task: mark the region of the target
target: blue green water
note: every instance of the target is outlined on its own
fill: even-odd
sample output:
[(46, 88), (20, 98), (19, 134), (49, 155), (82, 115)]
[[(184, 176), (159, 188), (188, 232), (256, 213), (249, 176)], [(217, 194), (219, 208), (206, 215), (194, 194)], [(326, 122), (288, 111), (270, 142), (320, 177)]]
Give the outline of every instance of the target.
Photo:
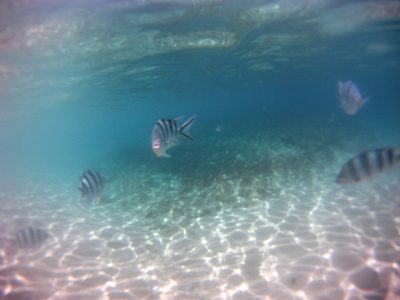
[[(82, 256), (82, 269), (92, 266), (78, 250), (85, 249), (86, 237), (79, 223), (100, 240), (98, 261), (106, 267), (109, 256), (119, 275), (123, 267), (112, 257), (115, 250), (135, 254), (123, 262), (136, 270), (130, 277), (145, 281), (139, 289), (133, 282), (127, 293), (123, 279), (104, 270), (106, 279), (80, 285), (80, 276), (68, 286), (61, 279), (53, 284), (60, 289), (39, 287), (49, 299), (72, 299), (79, 288), (96, 298), (104, 299), (121, 297), (155, 299), (249, 299), (254, 296), (265, 299), (321, 299), (335, 289), (326, 285), (317, 292), (318, 278), (334, 272), (337, 287), (331, 299), (338, 299), (359, 291), (393, 288), (383, 279), (373, 287), (362, 284), (365, 264), (379, 274), (399, 262), (400, 220), (396, 214), (399, 210), (399, 168), (365, 184), (348, 188), (335, 185), (334, 180), (342, 164), (361, 151), (391, 145), (400, 147), (400, 24), (399, 19), (400, 1), (300, 1), (278, 0), (220, 1), (216, 0), (174, 1), (124, 1), (78, 0), (56, 3), (46, 0), (21, 2), (7, 0), (0, 2), (0, 177), (3, 235), (8, 236), (23, 223), (40, 221), (57, 239), (44, 250), (48, 257), (53, 253), (55, 258), (77, 254), (78, 260), (61, 264), (66, 269), (77, 267)], [(151, 131), (157, 119), (198, 116), (192, 128), (193, 143), (184, 140), (170, 151), (172, 159), (157, 158), (151, 150)], [(106, 201), (97, 207), (83, 206), (77, 188), (81, 173), (88, 168), (98, 169), (107, 178)], [(339, 108), (337, 84), (339, 80), (352, 80), (370, 100), (352, 117)], [(1, 243), (0, 272), (0, 296), (19, 291), (17, 285), (11, 285), (8, 269), (37, 261), (41, 254), (18, 261)], [(184, 278), (185, 263), (172, 272), (176, 251), (182, 260), (192, 256), (214, 266), (213, 271), (191, 277), (196, 284)], [(268, 253), (269, 245), (286, 239), (309, 245), (299, 226), (314, 236), (316, 245), (307, 247), (308, 255), (287, 248), (287, 256), (281, 257), (279, 251)], [(313, 252), (314, 273), (308, 269), (297, 281), (288, 277), (294, 262), (307, 257)], [(338, 230), (354, 234), (359, 241), (337, 241), (329, 235), (341, 223), (349, 226)], [(218, 238), (221, 245), (203, 252), (197, 248)], [(41, 298), (36, 285), (25, 283), (32, 299)], [(267, 289), (254, 287), (254, 279), (271, 283)], [(156, 250), (138, 248), (137, 243), (154, 245)], [(90, 294), (96, 284), (104, 291), (99, 294)], [(390, 254), (384, 260), (380, 254), (386, 246)], [(321, 263), (320, 259), (330, 259), (327, 253), (333, 253), (331, 263)], [(371, 214), (365, 219), (357, 207)], [(206, 287), (213, 282), (208, 294), (199, 287)], [(236, 256), (237, 262), (228, 262), (230, 255)], [(47, 222), (42, 209), (51, 216)], [(349, 260), (354, 269), (344, 267)], [(106, 291), (115, 288), (114, 297)], [(156, 267), (160, 273), (148, 273)], [(369, 231), (367, 223), (376, 224)]]
[[(343, 5), (322, 1), (292, 3), (288, 1), (245, 3), (241, 1), (231, 3), (217, 2), (198, 3), (150, 2), (146, 4), (102, 1), (93, 10), (93, 4), (78, 1), (73, 4), (34, 4), (21, 7), (3, 4), (1, 65), (9, 70), (3, 77), (2, 115), (5, 159), (9, 164), (26, 159), (22, 164), (34, 168), (53, 166), (56, 171), (79, 160), (83, 164), (102, 159), (106, 153), (123, 149), (148, 148), (148, 137), (155, 120), (161, 117), (196, 114), (200, 118), (195, 130), (198, 139), (210, 135), (210, 129), (226, 122), (231, 123), (226, 129), (235, 132), (246, 131), (245, 127), (267, 126), (277, 120), (288, 124), (295, 119), (328, 120), (331, 115), (343, 117), (338, 107), (336, 81), (351, 79), (358, 84), (363, 94), (371, 97), (371, 102), (351, 121), (369, 127), (386, 126), (382, 121), (398, 120), (398, 25), (396, 21), (396, 3), (356, 2)], [(142, 159), (151, 159), (151, 152)]]

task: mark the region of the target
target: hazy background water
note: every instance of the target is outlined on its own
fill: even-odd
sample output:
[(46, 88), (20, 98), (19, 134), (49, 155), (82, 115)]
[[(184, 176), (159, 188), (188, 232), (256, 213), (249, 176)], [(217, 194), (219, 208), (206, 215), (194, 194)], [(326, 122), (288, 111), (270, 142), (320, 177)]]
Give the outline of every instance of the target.
[[(98, 166), (109, 158), (124, 154), (131, 163), (156, 160), (150, 150), (150, 132), (155, 121), (161, 117), (190, 116), (195, 113), (199, 118), (192, 130), (197, 141), (215, 134), (215, 127), (223, 125), (221, 140), (228, 134), (241, 135), (255, 128), (284, 127), (295, 128), (300, 121), (335, 127), (340, 131), (358, 130), (365, 132), (381, 129), (380, 133), (398, 126), (399, 107), (400, 1), (394, 1), (199, 1), (93, 1), (85, 0), (67, 1), (28, 0), (24, 1), (2, 1), (0, 5), (0, 63), (1, 111), (0, 128), (1, 152), (0, 161), (3, 180), (41, 175), (56, 178), (79, 173), (85, 168)], [(336, 86), (338, 79), (356, 81), (364, 95), (371, 97), (371, 101), (354, 117), (346, 116), (338, 107)], [(177, 148), (174, 153), (190, 152), (190, 148)]]
[[(358, 152), (366, 149), (400, 144), (400, 61), (400, 1), (274, 0), (190, 0), (78, 0), (64, 1), (42, 0), (2, 0), (0, 8), (0, 298), (15, 299), (257, 299), (362, 299), (389, 299), (398, 296), (400, 231), (398, 182), (399, 168), (365, 184), (342, 186), (333, 182), (341, 165)], [(172, 159), (159, 159), (151, 152), (150, 141), (152, 126), (159, 118), (198, 115), (192, 130), (194, 143), (185, 141), (170, 151)], [(81, 201), (77, 187), (81, 173), (88, 168), (98, 169), (107, 179), (104, 198), (98, 206)], [(355, 116), (348, 116), (338, 106), (337, 81), (351, 79), (370, 100)], [(49, 232), (50, 238), (37, 249), (14, 249), (12, 243), (17, 231), (28, 226), (38, 226)]]

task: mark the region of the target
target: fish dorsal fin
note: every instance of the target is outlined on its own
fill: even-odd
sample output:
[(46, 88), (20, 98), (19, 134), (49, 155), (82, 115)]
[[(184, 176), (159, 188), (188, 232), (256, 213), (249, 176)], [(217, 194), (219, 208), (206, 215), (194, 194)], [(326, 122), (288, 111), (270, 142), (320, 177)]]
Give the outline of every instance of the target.
[(184, 118), (184, 115), (180, 115), (182, 116), (175, 117), (174, 120), (178, 122)]

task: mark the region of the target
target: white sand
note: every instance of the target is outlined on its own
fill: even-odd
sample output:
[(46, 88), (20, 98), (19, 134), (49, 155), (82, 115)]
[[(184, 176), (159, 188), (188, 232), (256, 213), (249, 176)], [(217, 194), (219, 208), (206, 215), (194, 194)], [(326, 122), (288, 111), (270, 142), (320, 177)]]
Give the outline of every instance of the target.
[[(266, 139), (261, 135), (245, 141), (241, 139), (229, 139), (218, 145), (217, 139), (214, 155), (210, 154), (206, 163), (188, 162), (188, 167), (175, 168), (162, 165), (128, 165), (106, 189), (107, 198), (102, 205), (92, 206), (79, 204), (79, 194), (74, 183), (57, 184), (32, 182), (22, 189), (5, 191), (0, 196), (0, 226), (1, 230), (0, 269), (0, 298), (9, 299), (332, 299), (361, 299), (367, 295), (376, 299), (394, 299), (399, 296), (400, 270), (400, 190), (397, 173), (388, 173), (360, 185), (340, 186), (333, 182), (337, 172), (360, 141), (354, 140), (342, 146), (331, 144), (329, 149), (324, 146), (325, 140), (287, 142), (284, 136), (270, 136)], [(40, 249), (27, 250), (15, 249), (7, 239), (18, 229), (33, 224), (47, 228), (52, 236)], [(233, 153), (224, 153), (222, 149), (231, 149)]]

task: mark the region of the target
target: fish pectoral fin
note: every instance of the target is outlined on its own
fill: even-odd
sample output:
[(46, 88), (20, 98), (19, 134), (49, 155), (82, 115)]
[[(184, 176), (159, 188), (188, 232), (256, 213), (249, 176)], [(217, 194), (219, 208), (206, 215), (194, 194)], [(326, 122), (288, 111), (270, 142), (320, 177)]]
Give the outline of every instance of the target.
[(81, 194), (81, 197), (84, 197), (85, 196), (85, 192), (83, 187), (81, 186), (76, 187), (78, 188)]
[(160, 156), (167, 158), (171, 158), (171, 155), (166, 152), (163, 152)]
[(159, 157), (164, 157), (168, 158), (172, 157), (166, 152), (166, 149), (163, 149), (163, 150), (156, 153), (156, 156)]

